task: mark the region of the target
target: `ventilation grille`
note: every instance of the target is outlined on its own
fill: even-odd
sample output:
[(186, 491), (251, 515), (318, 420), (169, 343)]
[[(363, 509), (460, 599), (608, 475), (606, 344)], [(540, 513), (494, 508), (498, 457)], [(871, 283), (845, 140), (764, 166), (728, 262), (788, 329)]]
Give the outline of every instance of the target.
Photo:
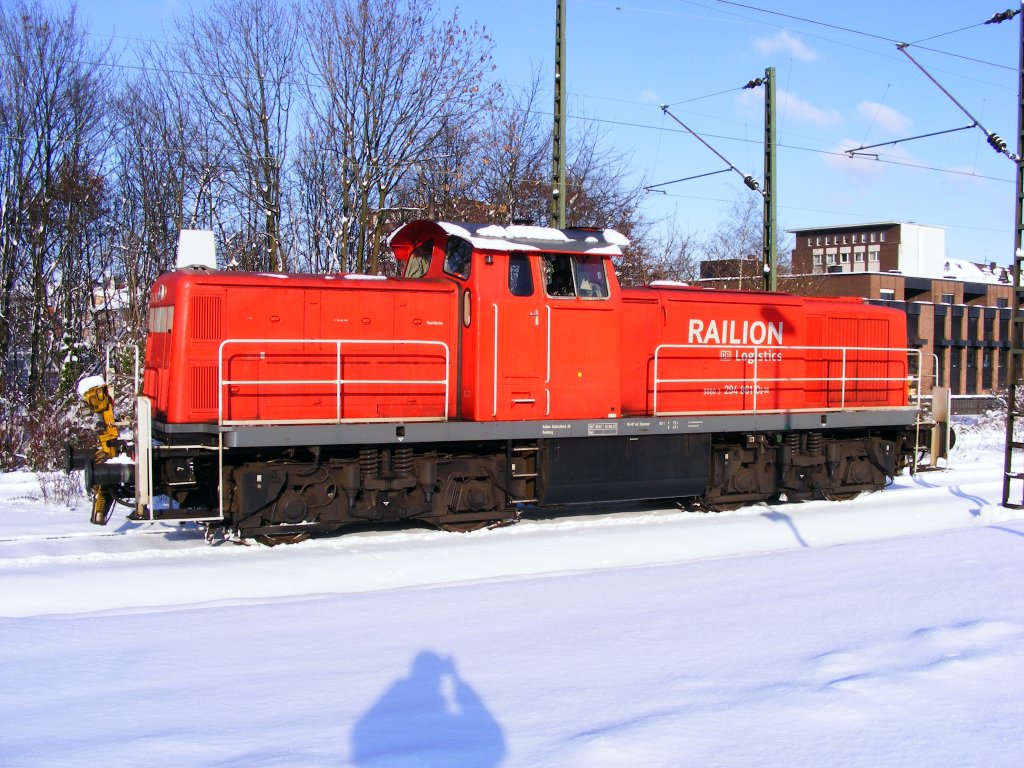
[(191, 368), (191, 394), (193, 411), (205, 410), (210, 411), (217, 409), (217, 365), (198, 365)]
[(222, 298), (218, 296), (194, 296), (191, 302), (191, 339), (197, 341), (213, 341), (221, 339)]

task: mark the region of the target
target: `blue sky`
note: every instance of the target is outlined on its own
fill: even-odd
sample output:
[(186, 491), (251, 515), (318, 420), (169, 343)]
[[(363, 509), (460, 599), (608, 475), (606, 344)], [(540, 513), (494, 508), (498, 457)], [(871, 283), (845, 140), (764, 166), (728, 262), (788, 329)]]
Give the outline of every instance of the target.
[[(981, 130), (973, 129), (875, 149), (879, 159), (849, 159), (844, 149), (966, 126), (971, 121), (897, 49), (892, 40), (917, 43), (907, 50), (987, 128), (1016, 148), (1020, 19), (993, 26), (981, 23), (1014, 3), (971, 0), (829, 3), (802, 0), (751, 0), (742, 4), (710, 0), (567, 0), (567, 82), (570, 122), (598, 121), (607, 142), (626, 154), (637, 178), (651, 185), (723, 169), (723, 163), (660, 111), (663, 103), (745, 173), (762, 177), (763, 91), (738, 89), (773, 65), (778, 78), (778, 224), (784, 229), (887, 220), (909, 221), (946, 227), (949, 257), (1010, 264), (1013, 246), (1015, 164), (989, 147)], [(555, 0), (437, 1), (444, 14), (458, 7), (463, 21), (478, 20), (494, 38), (498, 73), (510, 84), (525, 84), (536, 67), (546, 74), (553, 69)], [(735, 173), (722, 173), (697, 180), (660, 187), (646, 199), (646, 213), (698, 235), (714, 230), (734, 200), (749, 193)], [(207, 4), (202, 0), (78, 0), (79, 15), (97, 36), (160, 38), (174, 15)]]

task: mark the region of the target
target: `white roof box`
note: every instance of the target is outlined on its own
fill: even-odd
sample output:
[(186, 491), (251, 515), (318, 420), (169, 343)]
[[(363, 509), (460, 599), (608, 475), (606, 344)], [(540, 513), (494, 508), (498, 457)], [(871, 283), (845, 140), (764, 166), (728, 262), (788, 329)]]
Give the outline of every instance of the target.
[(211, 270), (216, 270), (216, 254), (214, 232), (207, 230), (180, 230), (175, 269), (194, 268), (205, 268)]

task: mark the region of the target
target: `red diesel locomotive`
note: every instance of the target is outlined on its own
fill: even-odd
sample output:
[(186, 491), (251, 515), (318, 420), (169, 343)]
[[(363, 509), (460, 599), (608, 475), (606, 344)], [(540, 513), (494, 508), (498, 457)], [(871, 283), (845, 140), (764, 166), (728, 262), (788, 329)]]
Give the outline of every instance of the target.
[(612, 262), (627, 242), (614, 231), (414, 222), (399, 228), (389, 242), (403, 277), (390, 279), (353, 275), (259, 274), (184, 267), (161, 276), (152, 287), (149, 332), (133, 447), (112, 437), (110, 406), (102, 380), (83, 383), (83, 394), (108, 425), (88, 472), (94, 491), (93, 522), (104, 523), (114, 499), (130, 504), (136, 520), (195, 520), (245, 536), (296, 537), (356, 524), (417, 520), (455, 531), (514, 521), (524, 508), (585, 502), (672, 498), (710, 510), (758, 501), (842, 498), (881, 488), (913, 460), (922, 430), (917, 408), (907, 402), (911, 377), (903, 313), (852, 299), (822, 299), (749, 291), (718, 291), (665, 283), (630, 290), (619, 287)]

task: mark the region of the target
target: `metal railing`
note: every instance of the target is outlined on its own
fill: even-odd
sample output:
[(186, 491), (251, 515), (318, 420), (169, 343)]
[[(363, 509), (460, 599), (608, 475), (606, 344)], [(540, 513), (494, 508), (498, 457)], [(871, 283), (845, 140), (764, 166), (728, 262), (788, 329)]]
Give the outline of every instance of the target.
[[(450, 349), (446, 342), (402, 339), (372, 340), (359, 339), (225, 339), (218, 347), (218, 424), (222, 426), (283, 424), (335, 424), (374, 421), (447, 421), (449, 413), (450, 375)], [(235, 419), (225, 418), (225, 389), (234, 386), (309, 386), (313, 385), (334, 387), (334, 416), (330, 418), (310, 419)], [(248, 354), (260, 354), (260, 360), (266, 360), (267, 348), (276, 345), (300, 345), (334, 346), (334, 376), (329, 378), (271, 379), (225, 379), (225, 349), (231, 346), (247, 346), (255, 348)], [(357, 345), (364, 348), (369, 345), (440, 348), (443, 352), (444, 376), (439, 379), (380, 379), (344, 378), (342, 372), (345, 355), (342, 348), (346, 345)], [(443, 390), (443, 410), (436, 416), (357, 417), (349, 418), (343, 417), (344, 388), (348, 385), (411, 386), (433, 386)], [(357, 355), (365, 362), (366, 350), (362, 349)], [(296, 362), (314, 362), (307, 358)], [(296, 355), (292, 350), (281, 354)]]
[[(835, 394), (828, 386), (838, 384), (839, 406), (807, 406), (806, 410), (840, 411), (847, 407), (848, 384), (869, 382), (886, 389), (898, 382), (906, 386), (916, 385), (917, 392), (921, 391), (921, 350), (883, 347), (777, 346), (690, 344), (661, 344), (656, 347), (654, 356), (652, 412), (654, 416), (684, 415), (692, 411), (661, 411), (658, 404), (659, 396), (666, 397), (663, 385), (692, 384), (708, 387), (721, 386), (726, 396), (737, 395), (751, 398), (750, 405), (737, 409), (747, 413), (773, 413), (795, 410), (790, 408), (758, 408), (758, 397), (771, 394), (770, 384), (818, 383), (826, 385), (822, 393), (827, 399)], [(736, 377), (716, 375), (703, 377), (663, 378), (660, 373), (664, 352), (670, 350), (698, 350), (729, 350), (730, 357), (709, 358), (705, 357), (667, 358), (675, 363), (692, 364), (701, 362), (724, 365), (734, 363), (742, 365), (744, 374)], [(758, 364), (788, 365), (794, 362), (806, 365), (841, 365), (838, 376), (760, 376)], [(905, 374), (898, 376), (847, 376), (847, 366), (876, 365), (892, 366), (902, 364)], [(804, 356), (784, 362), (781, 355), (792, 352), (815, 352), (830, 355), (817, 358)], [(886, 358), (874, 360), (850, 359), (853, 353), (888, 353)], [(917, 375), (909, 375), (909, 358), (917, 354)], [(893, 352), (909, 356), (901, 361), (892, 359)]]

